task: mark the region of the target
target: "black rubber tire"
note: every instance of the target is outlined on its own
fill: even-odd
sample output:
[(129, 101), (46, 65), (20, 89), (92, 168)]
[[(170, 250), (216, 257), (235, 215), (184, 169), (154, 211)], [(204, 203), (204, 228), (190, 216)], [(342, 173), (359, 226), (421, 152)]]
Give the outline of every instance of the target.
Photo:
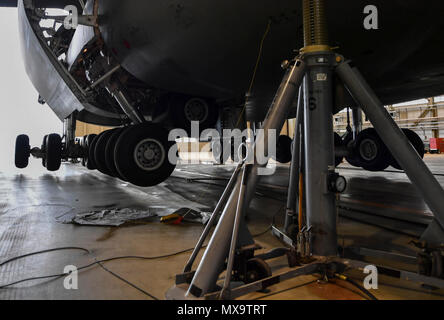
[(43, 155), (42, 162), (42, 166), (46, 168), (46, 155), (47, 141), (48, 135), (45, 135), (43, 139), (42, 144), (41, 151)]
[(94, 137), (89, 145), (88, 150), (88, 155), (87, 168), (90, 170), (95, 170), (97, 169), (97, 165), (95, 159), (95, 147), (97, 143), (98, 140), (103, 132), (101, 134), (97, 135)]
[(271, 268), (269, 266), (263, 259), (257, 258), (253, 258), (247, 261), (247, 275), (245, 281), (245, 283), (251, 283), (271, 276), (272, 274)]
[(102, 133), (97, 140), (94, 150), (94, 159), (98, 170), (102, 173), (110, 176), (114, 176), (110, 170), (108, 168), (106, 162), (106, 147), (109, 140), (109, 139), (115, 130), (114, 129), (112, 130), (108, 130)]
[[(425, 154), (425, 148), (424, 144), (422, 140), (417, 133), (409, 129), (402, 129), (402, 130), (412, 145), (418, 153), (421, 158), (423, 159)], [(404, 170), (401, 166), (391, 154), (390, 165), (393, 167), (399, 170)]]
[[(338, 133), (334, 132), (334, 147), (337, 148), (342, 146), (343, 145), (343, 141), (341, 137), (340, 137)], [(339, 166), (343, 161), (344, 157), (340, 156), (341, 157), (335, 157), (335, 167)]]
[(199, 126), (200, 132), (206, 129), (210, 128), (214, 128), (219, 115), (219, 111), (216, 105), (211, 101), (207, 99), (203, 98), (195, 98), (187, 96), (181, 95), (173, 95), (169, 100), (170, 110), (171, 116), (175, 126), (181, 128), (185, 130), (190, 134), (191, 130), (191, 123), (188, 119), (185, 111), (185, 107), (188, 102), (193, 99), (202, 100), (206, 103), (208, 107), (206, 117), (199, 119)]
[(20, 169), (22, 169), (26, 168), (29, 164), (29, 160), (31, 148), (30, 149), (29, 137), (26, 135), (20, 135), (16, 137), (15, 152), (15, 166)]
[(345, 157), (346, 161), (353, 166), (358, 168), (362, 167), (362, 165), (359, 160), (356, 154), (355, 147), (355, 141), (353, 141), (353, 133), (347, 133), (343, 139), (343, 145), (346, 145), (351, 152), (350, 156)]
[(292, 158), (292, 154), (291, 147), (293, 141), (289, 136), (285, 135), (280, 135), (277, 140), (276, 147), (276, 156), (272, 158), (280, 163), (284, 164), (290, 162)]
[(87, 135), (85, 142), (84, 151), (84, 156), (85, 164), (86, 168), (90, 170), (94, 170), (96, 169), (94, 161), (90, 161), (89, 158), (89, 149), (93, 141), (97, 136), (96, 134), (89, 134), (91, 135)]
[[(171, 148), (175, 145), (175, 141), (168, 141), (168, 131), (158, 124), (148, 123), (143, 123), (126, 128), (118, 138), (114, 152), (115, 165), (120, 175), (127, 181), (138, 186), (145, 187), (154, 186), (166, 180), (171, 175), (175, 168), (176, 164), (170, 163), (168, 155)], [(137, 145), (145, 139), (150, 139), (154, 140), (161, 145), (164, 153), (162, 162), (159, 162), (159, 167), (154, 170), (145, 170), (138, 165), (135, 159), (135, 153)]]
[(46, 147), (46, 167), (48, 171), (56, 171), (60, 169), (62, 158), (62, 138), (57, 134), (51, 134), (47, 136)]
[(83, 156), (81, 160), (81, 163), (83, 167), (86, 167), (86, 153), (87, 147), (86, 143), (87, 141), (87, 135), (84, 135), (82, 139), (80, 145), (83, 151)]
[(109, 138), (107, 144), (105, 148), (105, 160), (107, 168), (111, 175), (117, 177), (122, 180), (125, 180), (119, 173), (115, 164), (114, 152), (118, 139), (122, 133), (125, 129), (126, 128), (119, 128), (114, 131), (113, 132)]
[[(391, 155), (387, 148), (379, 136), (374, 128), (369, 128), (362, 131), (358, 136), (356, 140), (356, 152), (358, 156), (359, 161), (364, 169), (368, 171), (376, 172), (385, 170), (390, 164), (390, 159)], [(375, 158), (371, 160), (367, 160), (361, 156), (359, 150), (362, 142), (367, 139), (372, 140), (377, 148), (377, 154)]]

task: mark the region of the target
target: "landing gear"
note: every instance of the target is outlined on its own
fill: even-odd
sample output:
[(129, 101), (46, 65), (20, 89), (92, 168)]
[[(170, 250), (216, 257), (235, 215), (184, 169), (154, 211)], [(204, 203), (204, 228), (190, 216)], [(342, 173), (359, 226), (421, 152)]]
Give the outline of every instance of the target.
[(169, 105), (171, 109), (172, 119), (176, 127), (182, 128), (190, 132), (191, 128), (191, 123), (194, 121), (199, 122), (200, 131), (213, 127), (218, 119), (218, 108), (209, 100), (202, 98), (198, 98), (176, 95), (172, 97), (171, 96)]
[(364, 169), (370, 171), (382, 171), (386, 169), (389, 165), (390, 157), (390, 153), (384, 143), (380, 138), (375, 129), (370, 128), (361, 132), (357, 137), (355, 145), (355, 149), (357, 153), (358, 159)]
[(353, 138), (353, 132), (348, 132), (343, 139), (343, 144), (347, 149), (350, 153), (345, 157), (348, 163), (355, 167), (361, 167), (361, 163), (360, 163), (356, 152), (355, 145), (355, 141)]
[(43, 139), (42, 146), (41, 145), (42, 159), (42, 166), (46, 168), (46, 148), (48, 135), (45, 135)]
[[(348, 151), (346, 158), (350, 164), (356, 167), (361, 167), (366, 170), (371, 171), (382, 171), (391, 166), (402, 171), (402, 168), (392, 155), (373, 127), (360, 132), (355, 140), (353, 140), (352, 134), (348, 133), (344, 138), (343, 143)], [(409, 129), (401, 129), (406, 136), (421, 158), (424, 158), (425, 150), (424, 144), (421, 138), (413, 131)]]
[[(421, 138), (413, 131), (409, 129), (402, 129), (403, 132), (406, 136), (421, 158), (423, 159), (425, 154), (425, 147), (423, 142)], [(390, 165), (395, 168), (399, 170), (403, 169), (396, 160), (395, 160), (393, 156), (391, 158)]]
[[(335, 149), (337, 149), (343, 146), (343, 141), (339, 134), (335, 132), (334, 135), (334, 143)], [(339, 166), (343, 161), (344, 157), (342, 156), (335, 156), (335, 167)]]
[(100, 139), (101, 134), (99, 134), (94, 137), (88, 147), (88, 160), (87, 165), (88, 169), (92, 170), (96, 170), (98, 168), (95, 159), (95, 148), (97, 144), (99, 137)]
[(286, 135), (280, 135), (277, 140), (276, 149), (276, 155), (275, 160), (281, 163), (287, 163), (291, 161), (292, 155), (292, 143), (293, 141), (290, 137)]
[(15, 163), (17, 168), (23, 169), (27, 167), (29, 163), (29, 159), (30, 155), (36, 158), (41, 158), (43, 166), (47, 168), (49, 172), (50, 171), (56, 171), (60, 168), (62, 159), (63, 147), (62, 142), (62, 138), (57, 134), (49, 134), (44, 137), (43, 142), (41, 148), (31, 148), (29, 144), (29, 137), (25, 135), (19, 135), (16, 140), (15, 159)]
[(110, 170), (109, 170), (107, 165), (106, 162), (106, 147), (112, 134), (119, 129), (112, 129), (114, 130), (109, 130), (104, 132), (100, 134), (95, 145), (94, 152), (94, 159), (98, 170), (102, 173), (110, 176), (114, 176)]
[(103, 132), (98, 135), (93, 134), (87, 135), (80, 139), (75, 139), (75, 114), (66, 121), (64, 140), (59, 134), (49, 134), (44, 137), (41, 148), (31, 148), (29, 144), (29, 137), (25, 135), (18, 136), (16, 142), (15, 163), (18, 168), (23, 168), (27, 167), (30, 155), (43, 160), (42, 164), (50, 171), (56, 171), (60, 169), (62, 160), (72, 160), (82, 159), (82, 164), (91, 170), (97, 169), (102, 173), (142, 187), (154, 186), (166, 180), (174, 171), (178, 157), (177, 145), (175, 148), (175, 141), (168, 141), (169, 133), (165, 128), (157, 124), (145, 122), (126, 127), (112, 129)]
[(114, 151), (114, 161), (117, 171), (124, 179), (133, 184), (144, 187), (157, 185), (167, 179), (175, 169), (176, 163), (171, 163), (169, 157), (170, 150), (176, 142), (168, 141), (168, 132), (162, 127), (156, 124), (146, 123), (130, 126), (122, 132), (116, 143)]
[(117, 141), (121, 134), (124, 130), (124, 128), (118, 128), (113, 131), (108, 140), (107, 144), (105, 148), (105, 158), (106, 166), (108, 170), (112, 176), (120, 178), (122, 180), (126, 180), (119, 173), (115, 164), (115, 159), (114, 152)]
[[(175, 157), (169, 157), (169, 154), (175, 144), (175, 141), (168, 141), (168, 131), (159, 125), (145, 122), (141, 124), (108, 130), (103, 132), (98, 135), (93, 134), (83, 137), (83, 141), (81, 145), (83, 162), (89, 170), (93, 170), (97, 169), (102, 173), (112, 177), (116, 177), (120, 179), (142, 187), (146, 187), (156, 185), (167, 179), (175, 169)], [(44, 143), (44, 149), (52, 150), (48, 143)], [(50, 136), (44, 138), (49, 141), (53, 141), (54, 137)], [(49, 161), (46, 157), (44, 161)]]
[(57, 134), (51, 134), (46, 137), (45, 153), (44, 157), (48, 171), (56, 171), (60, 169), (62, 158), (62, 138)]
[(15, 151), (15, 164), (17, 168), (23, 169), (27, 167), (29, 163), (30, 151), (31, 151), (29, 143), (29, 137), (26, 135), (19, 135), (16, 140)]

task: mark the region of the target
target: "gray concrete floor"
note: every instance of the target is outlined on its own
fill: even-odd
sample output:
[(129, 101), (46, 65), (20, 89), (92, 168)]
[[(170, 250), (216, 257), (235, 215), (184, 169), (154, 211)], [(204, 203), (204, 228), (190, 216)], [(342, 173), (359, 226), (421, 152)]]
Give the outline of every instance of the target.
[[(211, 211), (221, 193), (233, 166), (191, 165), (181, 165), (170, 179), (158, 186), (150, 188), (138, 188), (95, 172), (90, 172), (78, 165), (65, 164), (59, 172), (49, 174), (39, 167), (37, 161), (33, 161), (32, 167), (19, 173), (6, 171), (0, 172), (0, 262), (17, 255), (56, 247), (75, 246), (87, 248), (90, 254), (75, 250), (53, 252), (17, 260), (0, 267), (0, 285), (30, 277), (62, 273), (66, 265), (82, 266), (101, 259), (118, 256), (143, 256), (150, 257), (176, 252), (193, 247), (203, 229), (201, 224), (164, 225), (157, 218), (129, 223), (120, 227), (94, 227), (60, 223), (56, 219), (69, 213), (106, 208), (128, 208), (150, 210), (159, 215), (165, 215), (184, 207), (202, 211)], [(360, 170), (354, 170), (344, 163), (339, 171), (349, 179), (348, 191), (341, 197), (341, 203), (347, 203), (365, 215), (378, 210), (381, 215), (400, 215), (414, 221), (430, 219), (430, 212), (404, 174), (391, 172), (383, 173), (370, 173)], [(33, 281), (0, 290), (0, 299), (149, 299), (146, 295), (118, 279), (97, 265), (79, 272), (79, 290), (65, 290), (62, 279)], [(162, 300), (165, 293), (174, 283), (174, 276), (181, 271), (189, 255), (183, 254), (168, 258), (153, 260), (130, 259), (107, 262), (104, 266)], [(284, 282), (271, 287), (264, 293), (254, 293), (242, 298), (249, 299), (362, 299), (358, 292), (341, 281), (326, 283), (317, 282), (316, 277), (306, 276)], [(267, 229), (276, 215), (278, 225), (282, 221), (285, 206), (285, 189), (287, 182), (288, 166), (279, 166), (276, 176), (264, 178), (249, 213), (249, 226), (252, 234), (258, 234)], [(339, 224), (340, 242), (347, 245), (356, 244), (376, 248), (382, 243), (404, 253), (412, 252), (408, 244), (412, 237), (342, 217)], [(443, 292), (426, 290), (415, 284), (384, 278), (380, 280), (380, 289), (373, 292), (379, 299), (443, 299)], [(266, 250), (283, 245), (268, 232), (255, 239)], [(444, 156), (427, 156), (427, 163), (435, 173), (444, 174)], [(274, 272), (286, 270), (286, 258), (277, 258), (270, 262)], [(439, 181), (444, 185), (444, 176), (438, 176)], [(363, 278), (361, 274), (355, 272), (354, 277)]]

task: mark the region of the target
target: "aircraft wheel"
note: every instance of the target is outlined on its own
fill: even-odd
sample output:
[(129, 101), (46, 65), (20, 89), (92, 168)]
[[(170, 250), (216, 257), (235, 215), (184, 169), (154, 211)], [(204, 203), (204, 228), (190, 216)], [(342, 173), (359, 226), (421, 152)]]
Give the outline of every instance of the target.
[(355, 141), (353, 139), (353, 134), (351, 133), (347, 133), (343, 140), (343, 144), (347, 146), (347, 148), (351, 151), (351, 155), (347, 156), (346, 159), (348, 163), (355, 167), (362, 167), (362, 164), (360, 163), (356, 153), (355, 145)]
[(129, 127), (123, 131), (117, 141), (114, 153), (115, 164), (118, 172), (124, 179), (133, 184), (143, 187), (154, 186), (164, 181), (171, 175), (175, 168), (176, 163), (170, 163), (169, 158), (170, 149), (176, 144), (172, 141), (168, 141), (168, 131), (159, 125), (150, 123), (144, 123)]
[[(335, 148), (340, 147), (344, 144), (343, 143), (342, 139), (339, 135), (338, 133), (334, 132), (334, 144)], [(335, 165), (336, 167), (340, 165), (343, 161), (344, 157), (340, 156), (336, 157), (335, 158)]]
[(363, 130), (358, 136), (356, 140), (355, 149), (360, 163), (365, 170), (374, 172), (381, 171), (385, 170), (389, 165), (390, 159), (390, 154), (387, 148), (379, 136), (374, 128), (368, 128), (370, 129)]
[(93, 141), (97, 136), (96, 134), (89, 134), (91, 135), (87, 135), (86, 138), (84, 148), (84, 156), (85, 164), (86, 168), (90, 170), (94, 170), (96, 169), (95, 164), (94, 162), (89, 160), (89, 150), (91, 145)]
[(172, 115), (174, 123), (177, 127), (183, 128), (189, 132), (191, 129), (191, 121), (198, 121), (200, 131), (213, 127), (218, 119), (218, 108), (209, 101), (202, 98), (192, 98), (185, 96), (176, 95), (171, 98), (170, 103), (172, 110)]
[(93, 136), (93, 137), (88, 147), (88, 155), (87, 168), (90, 170), (96, 170), (97, 168), (97, 164), (95, 160), (95, 147), (102, 133), (101, 134)]
[(62, 138), (57, 134), (51, 134), (46, 137), (46, 168), (50, 171), (56, 171), (60, 169), (62, 157)]
[(285, 135), (280, 135), (277, 140), (276, 147), (276, 156), (272, 158), (277, 161), (281, 163), (287, 163), (291, 161), (292, 157), (291, 149), (292, 141), (293, 141), (289, 136)]
[(46, 168), (46, 155), (47, 141), (48, 135), (45, 135), (43, 139), (42, 146), (41, 145), (41, 150), (43, 154), (42, 162), (42, 166)]
[(106, 147), (111, 136), (115, 131), (115, 129), (112, 130), (108, 130), (104, 132), (99, 136), (95, 145), (94, 152), (94, 159), (98, 170), (102, 173), (110, 176), (114, 176), (110, 170), (109, 171), (106, 162)]
[(114, 152), (116, 145), (118, 139), (122, 133), (126, 128), (119, 128), (112, 132), (112, 133), (108, 140), (108, 141), (105, 148), (105, 158), (106, 166), (108, 170), (113, 176), (117, 177), (122, 180), (125, 180), (119, 173), (116, 167), (115, 163)]
[(29, 143), (29, 137), (26, 135), (20, 135), (16, 138), (15, 153), (15, 164), (17, 168), (22, 169), (26, 168), (28, 166), (29, 162), (30, 153), (31, 149)]
[(247, 272), (246, 276), (245, 283), (252, 283), (257, 281), (271, 276), (272, 274), (271, 268), (269, 266), (265, 261), (259, 258), (253, 258), (247, 261)]
[(86, 142), (87, 140), (87, 135), (85, 135), (82, 139), (80, 145), (83, 151), (83, 156), (81, 160), (81, 163), (83, 167), (86, 167), (86, 155), (85, 150), (87, 150)]
[[(402, 130), (412, 145), (418, 153), (423, 160), (425, 153), (425, 148), (424, 144), (422, 140), (417, 133), (409, 129), (402, 129)], [(391, 156), (390, 163), (391, 166), (399, 170), (403, 170), (403, 169), (393, 156)]]

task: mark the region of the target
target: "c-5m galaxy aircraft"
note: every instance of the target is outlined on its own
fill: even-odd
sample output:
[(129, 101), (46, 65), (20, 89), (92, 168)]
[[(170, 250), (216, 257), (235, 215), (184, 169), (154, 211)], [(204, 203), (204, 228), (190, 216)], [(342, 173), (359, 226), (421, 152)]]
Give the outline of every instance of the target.
[[(168, 141), (168, 129), (177, 128), (189, 130), (191, 121), (198, 121), (201, 129), (234, 127), (236, 111), (246, 105), (244, 120), (256, 123), (262, 122), (283, 74), (280, 63), (291, 56), (295, 49), (303, 47), (301, 0), (239, 0), (235, 1), (181, 0), (20, 0), (2, 2), (4, 6), (18, 6), (21, 42), (26, 70), (39, 94), (39, 101), (48, 105), (65, 124), (64, 138), (56, 134), (45, 135), (42, 148), (30, 148), (27, 135), (18, 136), (16, 146), (16, 166), (26, 168), (30, 154), (43, 160), (43, 164), (50, 172), (59, 169), (62, 160), (81, 158), (84, 165), (140, 186), (152, 186), (164, 181), (173, 171), (176, 166), (168, 161), (168, 151), (174, 142)], [(372, 0), (379, 11), (378, 29), (367, 30), (363, 25), (364, 9), (369, 3), (363, 0), (326, 1), (331, 46), (338, 47), (344, 55), (352, 57), (385, 105), (444, 93), (444, 46), (442, 40), (444, 2), (408, 0), (396, 1)], [(348, 153), (347, 160), (354, 165), (373, 171), (382, 170), (390, 165), (399, 167), (373, 129), (361, 131), (359, 108), (339, 80), (336, 80), (335, 112), (349, 107), (353, 112), (353, 129), (344, 137), (336, 137), (336, 146), (346, 146)], [(86, 136), (78, 144), (74, 136), (76, 120), (116, 128), (97, 135)], [(51, 16), (51, 8), (62, 9), (69, 5), (75, 7), (79, 14), (77, 28), (65, 28), (66, 16)], [(412, 131), (404, 131), (420, 154), (425, 152), (422, 142)], [(368, 147), (357, 148), (356, 140)]]

